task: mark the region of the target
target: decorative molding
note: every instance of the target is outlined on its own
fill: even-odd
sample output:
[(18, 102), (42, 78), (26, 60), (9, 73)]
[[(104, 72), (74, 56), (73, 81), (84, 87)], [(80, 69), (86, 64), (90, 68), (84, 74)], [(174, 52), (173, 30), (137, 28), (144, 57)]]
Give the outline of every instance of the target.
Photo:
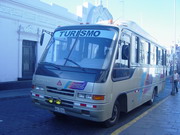
[[(74, 19), (71, 19), (61, 16), (57, 14), (56, 15), (48, 12), (49, 13), (41, 12), (34, 12), (34, 10), (31, 11), (31, 10), (24, 9), (23, 7), (19, 7), (13, 6), (15, 7), (5, 5), (4, 3), (4, 6), (1, 2), (0, 7), (0, 16), (3, 16), (7, 18), (10, 18), (23, 21), (26, 20), (30, 22), (30, 23), (32, 22), (38, 24), (42, 24), (42, 23), (46, 25), (47, 26), (51, 26), (57, 27), (59, 25), (66, 24), (66, 25), (70, 24), (74, 24), (79, 23), (77, 15)], [(64, 21), (59, 21), (62, 20)]]
[[(24, 9), (31, 11), (35, 11), (33, 12), (38, 13), (53, 17), (54, 18), (61, 18), (66, 21), (73, 23), (75, 22), (78, 23), (80, 22), (77, 22), (77, 15), (76, 15), (67, 11), (69, 10), (65, 8), (57, 5), (55, 4), (50, 5), (45, 3), (40, 0), (34, 0), (33, 2), (30, 0), (25, 0), (27, 1), (21, 0), (1, 0), (5, 3), (3, 4), (14, 6), (12, 7), (16, 7)], [(66, 16), (63, 15), (66, 14)]]
[(27, 24), (21, 24), (19, 27), (18, 33), (21, 34), (27, 34), (40, 35), (40, 31), (38, 27), (33, 25)]

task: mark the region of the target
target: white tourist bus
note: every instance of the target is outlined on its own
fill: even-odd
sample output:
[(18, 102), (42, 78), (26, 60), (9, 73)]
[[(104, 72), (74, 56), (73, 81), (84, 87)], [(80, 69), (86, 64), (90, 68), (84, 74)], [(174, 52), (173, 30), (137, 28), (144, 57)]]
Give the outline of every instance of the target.
[(128, 112), (137, 107), (145, 103), (152, 104), (155, 96), (164, 88), (166, 76), (166, 49), (158, 44), (153, 38), (132, 21), (127, 21), (117, 24), (103, 24), (85, 25), (67, 26), (59, 27), (52, 33), (52, 37), (49, 42), (33, 76), (33, 81), (32, 98), (35, 104), (51, 111), (57, 116), (69, 115), (93, 121), (102, 122), (108, 127), (113, 125), (117, 122), (121, 112)]

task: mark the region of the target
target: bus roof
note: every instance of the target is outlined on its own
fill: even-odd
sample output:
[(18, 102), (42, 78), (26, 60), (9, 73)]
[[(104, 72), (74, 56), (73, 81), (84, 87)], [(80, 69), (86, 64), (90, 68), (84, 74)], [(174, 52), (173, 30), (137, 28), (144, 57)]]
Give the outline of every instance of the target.
[(114, 22), (108, 21), (109, 22), (105, 21), (101, 21), (96, 24), (108, 24), (106, 23), (113, 25), (123, 28), (126, 28), (140, 35), (141, 35), (146, 38), (155, 42), (156, 42), (158, 41), (154, 38), (143, 29), (137, 24), (135, 22), (127, 20), (119, 20)]
[[(80, 24), (78, 25), (64, 26), (61, 27), (71, 27), (76, 26), (74, 27), (80, 26), (84, 27), (91, 26), (111, 26), (121, 29), (125, 28), (130, 30), (134, 32), (139, 35), (140, 35), (145, 38), (157, 44), (158, 45), (160, 45), (156, 39), (149, 34), (137, 24), (135, 22), (127, 20), (120, 20), (113, 22), (112, 20), (108, 20), (106, 21), (102, 21), (98, 22), (95, 24)], [(58, 29), (57, 27), (56, 31)], [(61, 28), (60, 26), (59, 28)]]
[(139, 35), (140, 35), (149, 40), (157, 44), (157, 45), (161, 45), (161, 47), (166, 48), (164, 47), (152, 36), (139, 26), (139, 25), (132, 21), (126, 20), (120, 20), (113, 22), (111, 21), (113, 20), (109, 20), (107, 21), (98, 22), (97, 24), (107, 24), (107, 23), (111, 25), (117, 26), (122, 29), (125, 28), (126, 28), (138, 34)]

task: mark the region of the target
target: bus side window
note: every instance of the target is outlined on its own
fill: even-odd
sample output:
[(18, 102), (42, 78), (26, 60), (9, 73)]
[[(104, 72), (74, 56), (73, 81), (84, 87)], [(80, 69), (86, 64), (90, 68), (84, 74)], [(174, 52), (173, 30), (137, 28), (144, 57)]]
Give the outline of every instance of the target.
[(152, 63), (151, 62), (151, 56), (152, 58), (151, 53), (151, 45), (148, 41), (148, 64)]
[(161, 61), (161, 53), (159, 48), (157, 46), (156, 49), (156, 65), (160, 65)]
[(167, 51), (165, 51), (164, 58), (164, 64), (166, 67), (167, 61)]
[(122, 47), (122, 59), (125, 60), (129, 60), (129, 45), (124, 44)]
[(143, 39), (141, 39), (140, 42), (140, 63), (143, 64), (149, 64), (149, 60), (148, 62), (149, 56), (149, 46), (148, 42)]
[(121, 37), (121, 53), (120, 51), (121, 55), (121, 67), (129, 67), (129, 62), (130, 48), (130, 36), (125, 34), (124, 33)]
[(117, 52), (116, 59), (113, 71), (113, 79), (116, 80), (128, 79), (130, 76), (129, 60), (130, 52), (130, 36), (125, 34), (122, 34), (121, 39), (121, 41)]
[(162, 65), (162, 49), (159, 48), (158, 51), (159, 56), (158, 61), (158, 65)]
[(131, 53), (131, 62), (134, 64), (139, 62), (139, 37), (132, 35), (132, 40)]
[(140, 52), (139, 50), (140, 56), (140, 63), (143, 64), (145, 63), (145, 56), (143, 55), (145, 55), (144, 51), (144, 47), (143, 40), (140, 40)]
[(154, 44), (152, 42), (151, 46), (150, 53), (151, 58), (150, 56), (150, 64), (152, 65), (156, 65), (156, 48)]

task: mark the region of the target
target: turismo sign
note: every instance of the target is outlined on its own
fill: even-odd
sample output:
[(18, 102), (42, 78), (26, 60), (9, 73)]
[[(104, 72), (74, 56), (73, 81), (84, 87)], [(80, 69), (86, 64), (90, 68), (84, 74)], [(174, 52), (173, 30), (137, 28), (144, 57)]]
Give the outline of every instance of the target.
[(68, 30), (58, 31), (55, 33), (55, 37), (65, 38), (70, 37), (96, 37), (94, 38), (99, 37), (104, 38), (108, 38), (112, 39), (113, 38), (115, 33), (114, 31), (106, 30), (93, 30), (95, 29), (91, 30), (90, 29), (86, 30)]
[(64, 36), (65, 37), (75, 37), (79, 35), (81, 37), (98, 37), (99, 36), (101, 32), (97, 30), (84, 30), (80, 31), (74, 30), (69, 30), (67, 31), (60, 31), (60, 37)]

